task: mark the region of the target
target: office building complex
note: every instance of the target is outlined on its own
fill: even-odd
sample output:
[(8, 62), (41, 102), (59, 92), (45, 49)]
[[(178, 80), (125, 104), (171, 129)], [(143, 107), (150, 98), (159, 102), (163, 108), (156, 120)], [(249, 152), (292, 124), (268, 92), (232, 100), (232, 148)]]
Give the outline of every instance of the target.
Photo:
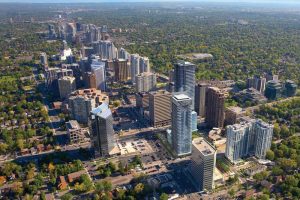
[(223, 127), (224, 121), (224, 111), (225, 107), (224, 105), (225, 101), (225, 97), (223, 92), (218, 88), (214, 87), (209, 87), (207, 90), (206, 94), (206, 98), (205, 121), (208, 127), (212, 128), (217, 127), (215, 128), (219, 128)]
[(271, 73), (267, 73), (265, 77), (266, 77), (266, 81), (268, 82), (269, 81), (279, 81), (279, 76), (275, 74)]
[(145, 72), (136, 76), (136, 91), (139, 92), (147, 92), (152, 90), (156, 88), (156, 74), (154, 73), (149, 72)]
[(55, 68), (49, 68), (45, 69), (44, 76), (45, 74), (45, 82), (47, 87), (49, 88), (58, 89), (58, 85), (57, 80), (62, 77), (67, 76), (73, 76), (73, 70), (71, 69), (66, 69), (54, 67)]
[(135, 94), (136, 100), (136, 106), (138, 109), (139, 113), (143, 116), (144, 116), (144, 111), (148, 110), (149, 108), (149, 93), (147, 92), (139, 92), (141, 93), (137, 93)]
[(69, 106), (71, 117), (81, 123), (87, 124), (88, 123), (89, 115), (91, 110), (105, 102), (105, 103), (109, 104), (109, 99), (107, 95), (105, 93), (101, 93), (101, 91), (94, 88), (90, 89), (78, 90), (72, 93), (69, 97)]
[(111, 151), (114, 149), (115, 145), (114, 133), (113, 126), (113, 120), (112, 113), (108, 106), (108, 104), (104, 103), (99, 106), (91, 111), (91, 121), (90, 126), (91, 130), (92, 146), (94, 150), (95, 154), (95, 157), (102, 157), (109, 156)]
[(275, 100), (281, 97), (282, 95), (282, 86), (279, 82), (275, 81), (270, 81), (268, 82), (267, 83), (266, 89), (265, 91), (265, 95), (267, 99), (271, 100)]
[(294, 81), (288, 80), (285, 82), (285, 94), (287, 97), (291, 97), (296, 95), (297, 91), (297, 85)]
[(96, 88), (101, 90), (104, 91), (106, 90), (106, 86), (105, 73), (105, 62), (99, 61), (95, 59), (93, 60), (92, 61), (91, 67), (91, 71), (95, 76)]
[(149, 106), (150, 122), (152, 126), (156, 127), (169, 125), (171, 122), (171, 100), (172, 94), (164, 90), (158, 90), (160, 91), (150, 92), (149, 95)]
[(140, 75), (140, 56), (137, 54), (132, 54), (130, 57), (130, 62), (131, 76), (131, 80), (134, 85), (136, 82), (136, 77), (139, 73)]
[(212, 145), (202, 138), (197, 138), (192, 141), (192, 152), (191, 161), (190, 172), (192, 176), (193, 182), (197, 190), (197, 191), (212, 190), (214, 187), (214, 173), (216, 162), (216, 150)]
[(194, 109), (195, 88), (195, 65), (189, 62), (182, 61), (178, 61), (175, 65), (174, 73), (175, 91), (178, 92), (186, 92), (188, 96), (192, 99), (192, 108)]
[(227, 140), (225, 156), (233, 163), (236, 163), (240, 161), (240, 159), (248, 156), (255, 155), (257, 158), (264, 159), (266, 155), (267, 150), (269, 150), (271, 146), (273, 131), (273, 125), (262, 122), (264, 121), (247, 118), (243, 118), (245, 119), (238, 124), (230, 125), (226, 127)]
[(264, 93), (265, 89), (266, 82), (266, 78), (258, 76), (254, 76), (253, 78), (248, 78), (247, 81), (247, 88), (251, 88), (251, 87), (257, 90), (261, 93)]
[(68, 122), (66, 122), (66, 127), (69, 140), (70, 143), (72, 144), (76, 144), (80, 143), (84, 141), (86, 137), (85, 135), (86, 131), (80, 127), (79, 123), (75, 120), (71, 120)]
[(173, 149), (177, 156), (183, 156), (191, 153), (192, 135), (192, 120), (191, 122), (192, 113), (191, 115), (192, 109), (192, 100), (190, 97), (183, 93), (177, 93), (173, 95), (172, 100), (172, 111), (171, 115), (172, 133), (172, 145)]
[(64, 77), (58, 79), (58, 86), (59, 90), (60, 98), (63, 99), (67, 98), (72, 92), (76, 90), (76, 82), (75, 77), (68, 76), (64, 76)]
[(127, 82), (130, 78), (130, 66), (128, 64), (127, 60), (123, 59), (115, 59), (113, 62), (114, 69), (115, 75), (115, 81), (123, 82)]
[(205, 117), (205, 102), (207, 87), (208, 89), (209, 85), (205, 83), (200, 83), (195, 86), (195, 110), (199, 116), (204, 117)]

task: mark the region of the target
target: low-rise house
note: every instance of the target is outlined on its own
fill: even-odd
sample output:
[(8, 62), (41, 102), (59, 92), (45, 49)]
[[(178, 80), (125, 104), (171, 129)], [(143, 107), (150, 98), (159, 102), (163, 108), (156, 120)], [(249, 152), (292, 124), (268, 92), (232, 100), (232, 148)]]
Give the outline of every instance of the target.
[(67, 189), (68, 185), (64, 176), (60, 176), (59, 179), (58, 189), (60, 190), (64, 190)]
[(86, 171), (84, 170), (82, 170), (77, 172), (71, 173), (67, 175), (69, 183), (71, 183), (80, 178), (81, 175), (86, 174)]

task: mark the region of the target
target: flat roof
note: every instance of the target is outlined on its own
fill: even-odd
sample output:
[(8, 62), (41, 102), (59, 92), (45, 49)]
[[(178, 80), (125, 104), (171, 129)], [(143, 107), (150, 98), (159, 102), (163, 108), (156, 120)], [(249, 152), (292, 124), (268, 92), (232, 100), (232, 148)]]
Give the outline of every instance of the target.
[(180, 100), (187, 100), (192, 99), (190, 97), (185, 94), (175, 94), (174, 97), (175, 99)]
[(192, 141), (193, 146), (199, 150), (199, 152), (200, 152), (205, 156), (214, 154), (216, 151), (216, 149), (209, 143), (203, 138), (199, 137), (201, 138), (197, 138)]

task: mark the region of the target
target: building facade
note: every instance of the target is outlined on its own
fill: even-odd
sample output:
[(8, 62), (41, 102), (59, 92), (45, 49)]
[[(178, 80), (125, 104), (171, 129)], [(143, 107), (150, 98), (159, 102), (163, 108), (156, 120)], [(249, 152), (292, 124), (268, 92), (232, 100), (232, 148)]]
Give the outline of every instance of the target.
[(167, 91), (163, 90), (158, 90), (160, 91), (150, 92), (149, 95), (149, 106), (150, 122), (152, 126), (156, 127), (169, 125), (171, 122), (171, 100), (172, 94)]
[(156, 74), (154, 73), (149, 72), (145, 72), (136, 76), (136, 92), (147, 92), (152, 90), (156, 88)]
[(257, 90), (261, 93), (264, 93), (266, 84), (266, 79), (265, 77), (255, 76), (252, 78), (248, 78), (247, 81), (247, 88), (251, 88), (251, 87)]
[(206, 96), (205, 121), (208, 127), (212, 128), (217, 127), (215, 128), (219, 128), (223, 127), (224, 122), (225, 96), (222, 91), (218, 88), (214, 87), (210, 87), (207, 89)]
[(114, 148), (116, 144), (115, 143), (113, 125), (113, 120), (112, 113), (108, 106), (108, 104), (104, 103), (99, 106), (91, 111), (91, 119), (90, 124), (92, 140), (92, 146), (94, 150), (95, 156), (96, 157), (105, 157), (110, 155), (110, 153)]
[(68, 97), (72, 92), (76, 90), (76, 81), (75, 77), (68, 76), (64, 76), (64, 77), (58, 79), (58, 83), (60, 98), (63, 99), (68, 98)]
[(175, 64), (174, 73), (175, 91), (178, 92), (186, 92), (188, 96), (192, 99), (192, 108), (194, 109), (195, 88), (195, 65), (189, 62), (183, 61), (179, 61)]
[(197, 138), (192, 141), (192, 151), (190, 172), (192, 176), (193, 182), (197, 190), (198, 191), (202, 191), (206, 190), (211, 191), (214, 187), (214, 173), (216, 162), (216, 149), (208, 142), (202, 138)]
[(248, 118), (243, 118), (245, 119), (238, 124), (230, 125), (226, 127), (227, 141), (225, 155), (232, 163), (237, 163), (243, 158), (253, 155), (260, 159), (264, 159), (266, 155), (266, 152), (270, 149), (272, 140), (273, 130), (273, 125), (266, 123), (262, 121)]
[(80, 123), (82, 123), (87, 124), (91, 110), (105, 102), (105, 103), (109, 104), (109, 98), (106, 94), (101, 92), (100, 90), (97, 90), (94, 88), (91, 89), (77, 90), (70, 95), (68, 101), (71, 117), (76, 120)]
[(130, 78), (130, 67), (127, 62), (127, 60), (123, 59), (115, 59), (113, 62), (114, 69), (115, 75), (115, 81), (123, 82), (127, 82)]
[(91, 67), (91, 71), (95, 76), (96, 88), (102, 91), (104, 91), (106, 90), (106, 86), (105, 69), (105, 62), (99, 61), (95, 59), (93, 60), (92, 61)]
[(209, 87), (209, 84), (204, 83), (200, 83), (195, 86), (195, 111), (197, 112), (198, 116), (205, 117), (205, 101), (207, 88)]
[(172, 125), (172, 145), (173, 149), (177, 156), (182, 156), (187, 155), (191, 153), (192, 139), (192, 118), (191, 120), (192, 114), (191, 115), (192, 109), (192, 100), (190, 97), (183, 93), (177, 93), (173, 95), (172, 100), (171, 127)]
[(70, 143), (73, 144), (77, 144), (83, 142), (86, 137), (85, 135), (85, 131), (80, 127), (79, 123), (75, 120), (71, 120), (68, 122), (66, 122), (66, 127), (69, 140)]

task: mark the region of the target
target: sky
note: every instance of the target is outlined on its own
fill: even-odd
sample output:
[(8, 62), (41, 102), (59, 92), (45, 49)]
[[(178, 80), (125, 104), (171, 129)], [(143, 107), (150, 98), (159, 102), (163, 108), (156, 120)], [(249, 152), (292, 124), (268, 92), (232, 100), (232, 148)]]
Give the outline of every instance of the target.
[(300, 0), (0, 0), (0, 4), (2, 2), (6, 2), (35, 3), (79, 3), (98, 2), (98, 3), (105, 2), (165, 2), (169, 1), (186, 2), (233, 2), (244, 2), (263, 3), (299, 3), (300, 5)]

